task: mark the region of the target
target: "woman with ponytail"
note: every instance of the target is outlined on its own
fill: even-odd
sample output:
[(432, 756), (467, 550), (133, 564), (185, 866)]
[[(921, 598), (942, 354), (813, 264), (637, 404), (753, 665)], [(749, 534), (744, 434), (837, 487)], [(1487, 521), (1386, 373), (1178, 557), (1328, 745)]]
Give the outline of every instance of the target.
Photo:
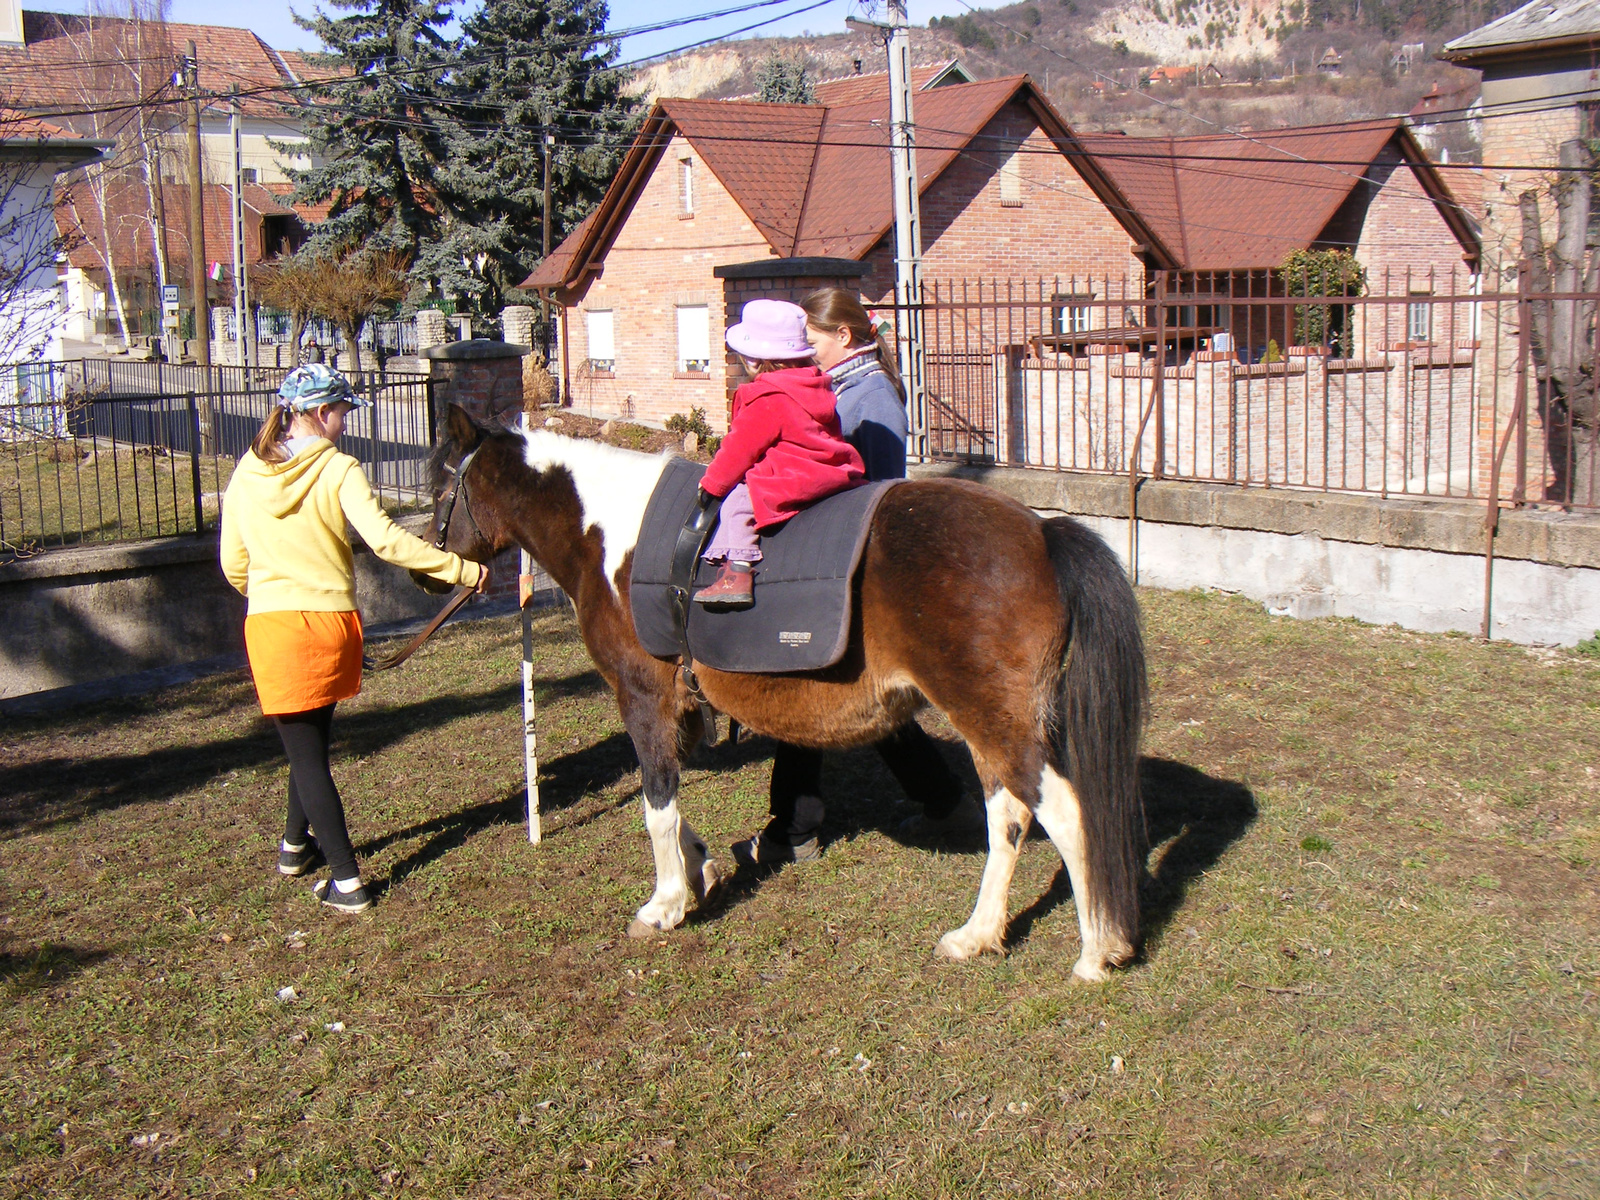
[[(806, 314), (806, 339), (815, 352), (815, 360), (831, 379), (841, 431), (864, 460), (867, 481), (904, 478), (906, 471), (907, 420), (904, 391), (891, 346), (878, 331), (855, 293), (828, 287), (812, 293), (800, 303)], [(746, 866), (760, 867), (820, 857), (818, 833), (826, 812), (821, 787), (822, 756), (818, 751), (780, 743), (776, 748), (769, 797), (770, 822), (760, 833), (732, 846), (734, 857)], [(911, 799), (922, 803), (922, 812), (901, 823), (903, 836), (929, 837), (981, 828), (985, 818), (980, 804), (963, 798), (960, 783), (943, 759), (936, 742), (913, 721), (876, 745), (879, 754)]]

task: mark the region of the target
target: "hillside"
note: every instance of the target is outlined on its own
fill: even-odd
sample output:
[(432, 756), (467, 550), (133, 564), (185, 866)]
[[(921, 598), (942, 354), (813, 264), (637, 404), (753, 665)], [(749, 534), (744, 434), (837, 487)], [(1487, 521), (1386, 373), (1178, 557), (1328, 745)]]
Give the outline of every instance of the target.
[[(1474, 84), (1477, 76), (1432, 59), (1443, 42), (1516, 6), (1509, 0), (1184, 0), (1032, 0), (912, 29), (913, 56), (919, 66), (959, 59), (978, 78), (1026, 72), (1035, 79), (1075, 127), (1148, 135), (1200, 133), (1217, 127), (1258, 128), (1354, 119), (1407, 111), (1433, 87), (1450, 92)], [(873, 36), (845, 34), (727, 42), (646, 67), (637, 78), (645, 95), (731, 96), (750, 93), (755, 65), (773, 53), (802, 60), (815, 80), (862, 71), (873, 73), (887, 69), (882, 44)], [(1191, 72), (1170, 83), (1148, 78), (1154, 68), (1203, 68), (1211, 86), (1196, 86)], [(1474, 150), (1466, 123), (1448, 130), (1452, 158), (1471, 157)], [(1338, 61), (1338, 72), (1317, 69), (1330, 49)]]

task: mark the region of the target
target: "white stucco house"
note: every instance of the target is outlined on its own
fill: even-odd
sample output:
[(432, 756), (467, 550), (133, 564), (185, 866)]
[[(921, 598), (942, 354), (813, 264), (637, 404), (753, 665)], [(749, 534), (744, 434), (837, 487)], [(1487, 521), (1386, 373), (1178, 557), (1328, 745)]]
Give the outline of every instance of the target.
[[(107, 144), (82, 137), (45, 122), (0, 109), (0, 365), (60, 358), (65, 313), (58, 272), (61, 257), (55, 215), (57, 176), (98, 159), (108, 150)], [(14, 381), (0, 382), (0, 400), (13, 389)]]

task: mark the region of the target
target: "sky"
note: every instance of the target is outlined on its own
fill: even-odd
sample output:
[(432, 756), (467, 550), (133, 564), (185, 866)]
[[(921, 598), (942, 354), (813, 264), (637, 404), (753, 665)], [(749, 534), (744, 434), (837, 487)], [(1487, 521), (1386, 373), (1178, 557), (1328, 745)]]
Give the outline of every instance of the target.
[[(629, 38), (622, 40), (622, 58), (629, 61), (661, 54), (712, 37), (727, 36), (745, 26), (780, 15), (782, 19), (744, 36), (763, 36), (845, 32), (844, 17), (852, 13), (886, 21), (885, 5), (879, 0), (874, 5), (865, 0), (828, 0), (820, 6), (792, 16), (783, 15), (808, 6), (816, 0), (790, 0), (751, 12)], [(170, 19), (179, 22), (249, 28), (278, 49), (317, 49), (317, 40), (293, 23), (291, 7), (307, 15), (316, 8), (315, 0), (263, 4), (258, 0), (171, 0)], [(748, 0), (612, 0), (609, 29), (620, 30), (738, 6)], [(957, 15), (968, 10), (959, 0), (907, 0), (911, 23), (924, 26), (933, 16)], [(67, 0), (23, 0), (26, 8), (70, 12), (83, 11), (83, 4)]]

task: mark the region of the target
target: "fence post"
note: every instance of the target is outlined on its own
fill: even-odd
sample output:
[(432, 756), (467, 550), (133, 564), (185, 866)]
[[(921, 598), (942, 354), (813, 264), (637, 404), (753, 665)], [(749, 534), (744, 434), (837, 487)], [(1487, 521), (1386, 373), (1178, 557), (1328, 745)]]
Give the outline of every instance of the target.
[(195, 393), (191, 390), (186, 393), (187, 404), (190, 423), (190, 456), (195, 525), (196, 534), (205, 532), (202, 482), (200, 466), (201, 444), (201, 430), (198, 407)]
[(1157, 479), (1164, 478), (1165, 456), (1165, 435), (1164, 386), (1166, 317), (1167, 271), (1157, 271), (1156, 289), (1157, 309), (1157, 339), (1155, 372), (1153, 381), (1152, 402), (1155, 425), (1154, 431), (1155, 443), (1152, 476)]

